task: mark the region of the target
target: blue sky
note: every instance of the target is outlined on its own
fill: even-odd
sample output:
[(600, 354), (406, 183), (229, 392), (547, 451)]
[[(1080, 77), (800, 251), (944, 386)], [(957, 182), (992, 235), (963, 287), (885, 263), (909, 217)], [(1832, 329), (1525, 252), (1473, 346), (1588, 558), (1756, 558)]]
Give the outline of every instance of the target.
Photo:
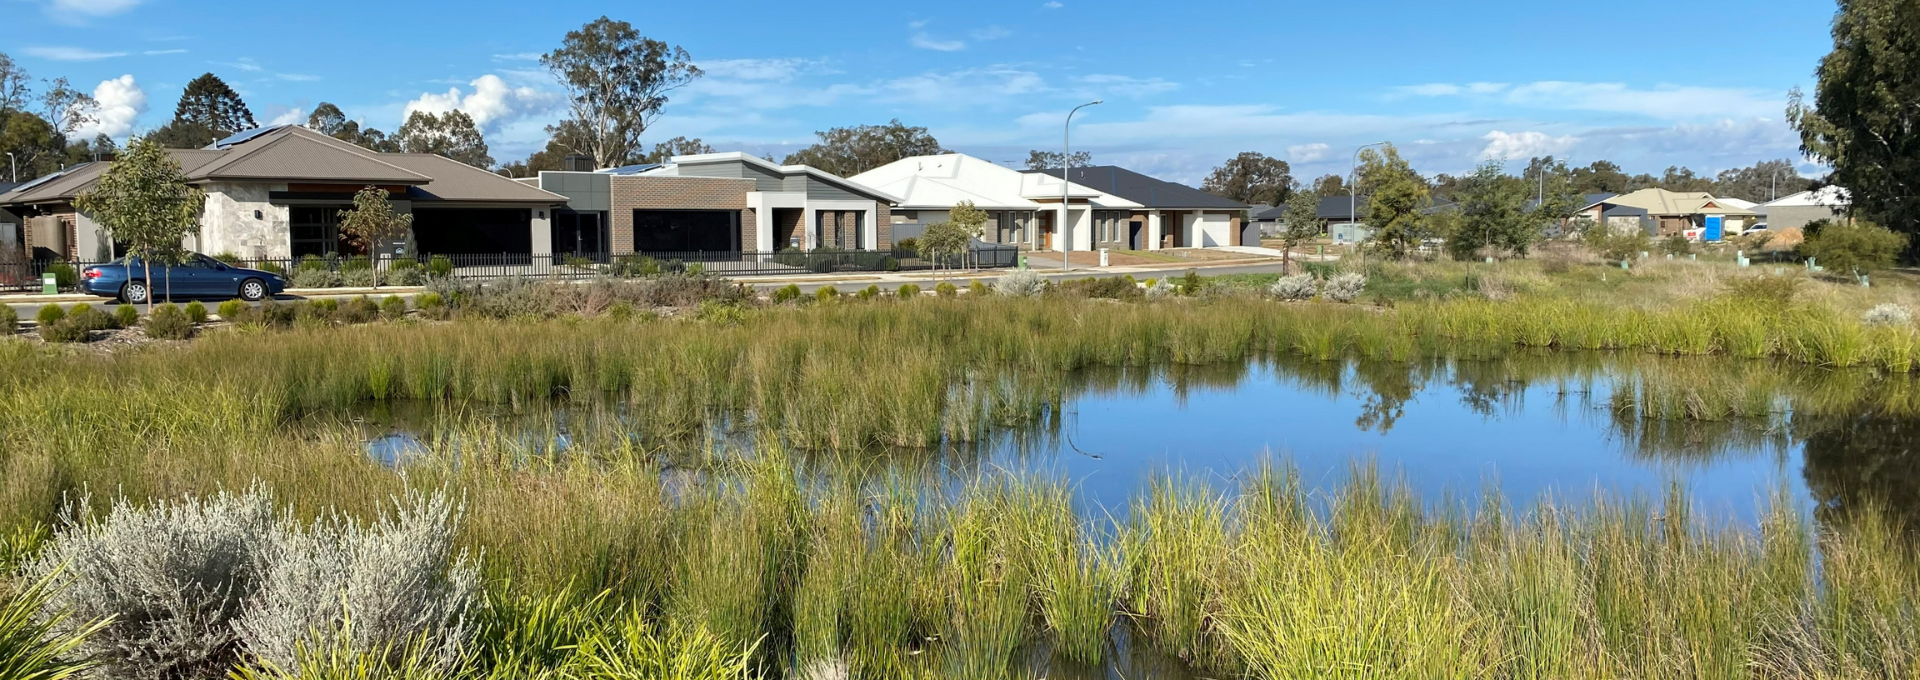
[(1345, 170), (1354, 146), (1393, 140), (1423, 173), (1461, 172), (1487, 156), (1516, 160), (1551, 152), (1581, 164), (1605, 157), (1636, 173), (1684, 164), (1704, 173), (1797, 154), (1797, 138), (1781, 119), (1788, 88), (1811, 86), (1814, 64), (1829, 48), (1830, 2), (1778, 0), (1574, 3), (1351, 0), (1344, 2), (976, 0), (970, 2), (528, 1), (279, 3), (169, 0), (0, 0), (0, 47), (40, 78), (65, 76), (106, 105), (95, 129), (121, 137), (165, 124), (185, 82), (210, 70), (238, 88), (261, 122), (298, 121), (319, 101), (335, 102), (351, 117), (390, 133), (409, 109), (463, 108), (480, 120), (497, 161), (517, 160), (545, 143), (542, 128), (564, 112), (558, 89), (534, 59), (570, 30), (603, 14), (631, 22), (645, 35), (686, 47), (709, 75), (678, 93), (647, 138), (700, 137), (719, 149), (781, 154), (810, 142), (814, 130), (897, 119), (928, 127), (947, 147), (997, 161), (1023, 160), (1030, 148), (1058, 149), (1065, 110), (1095, 98), (1107, 101), (1075, 117), (1075, 149), (1170, 180), (1197, 183), (1209, 168), (1243, 150), (1290, 160), (1301, 178)]

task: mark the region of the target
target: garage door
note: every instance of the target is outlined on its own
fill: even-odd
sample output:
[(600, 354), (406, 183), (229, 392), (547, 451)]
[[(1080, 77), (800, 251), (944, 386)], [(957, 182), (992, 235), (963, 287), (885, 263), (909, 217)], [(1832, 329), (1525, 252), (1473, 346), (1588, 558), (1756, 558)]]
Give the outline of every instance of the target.
[(475, 255), (528, 254), (532, 251), (530, 210), (521, 209), (416, 209), (412, 212), (414, 216), (413, 231), (419, 251), (425, 254), (460, 254)]
[(738, 212), (728, 211), (635, 210), (633, 220), (634, 251), (648, 253), (699, 252), (727, 252), (739, 250), (737, 221)]

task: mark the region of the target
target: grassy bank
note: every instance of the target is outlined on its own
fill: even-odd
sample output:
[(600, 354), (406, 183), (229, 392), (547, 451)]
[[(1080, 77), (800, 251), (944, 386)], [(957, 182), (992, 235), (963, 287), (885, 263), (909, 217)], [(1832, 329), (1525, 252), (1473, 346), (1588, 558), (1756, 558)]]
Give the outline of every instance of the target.
[[(531, 470), (469, 465), (429, 466), (373, 486), (458, 490), (468, 501), (467, 541), (484, 548), (489, 600), (455, 677), (605, 677), (602, 665), (655, 658), (606, 646), (680, 649), (710, 671), (670, 677), (1080, 677), (1104, 666), (1137, 678), (1147, 663), (1186, 667), (1197, 677), (1512, 678), (1900, 678), (1919, 673), (1920, 555), (1873, 513), (1816, 528), (1785, 500), (1770, 505), (1758, 530), (1692, 519), (1684, 492), (1582, 507), (1509, 505), (1497, 496), (1435, 510), (1362, 468), (1352, 483), (1324, 497), (1307, 495), (1284, 466), (1249, 469), (1226, 491), (1166, 477), (1149, 483), (1125, 522), (1117, 525), (1076, 513), (1064, 482), (1032, 477), (986, 478), (955, 490), (906, 474), (857, 485), (799, 476), (777, 451), (764, 451), (724, 473), (728, 485), (663, 491), (660, 469), (645, 466)], [(315, 670), (286, 677), (335, 677)], [(346, 662), (379, 668), (378, 658)]]
[[(462, 544), (482, 557), (492, 605), (466, 671), (503, 677), (619, 677), (581, 644), (703, 649), (718, 670), (745, 651), (751, 671), (786, 677), (1008, 677), (1045, 658), (1051, 677), (1174, 659), (1208, 677), (1908, 677), (1920, 672), (1910, 641), (1920, 634), (1920, 564), (1905, 530), (1869, 504), (1824, 509), (1818, 523), (1777, 500), (1758, 530), (1691, 519), (1684, 494), (1577, 507), (1420, 502), (1367, 473), (1331, 496), (1309, 496), (1283, 468), (1246, 470), (1226, 489), (1167, 479), (1147, 483), (1121, 525), (1076, 512), (1068, 486), (1051, 478), (986, 476), (955, 490), (948, 475), (858, 455), (876, 449), (960, 444), (1056, 418), (1075, 390), (1179, 377), (1198, 384), (1228, 379), (1251, 361), (1286, 361), (1292, 379), (1336, 391), (1356, 379), (1380, 395), (1400, 395), (1451, 359), (1470, 359), (1453, 379), (1482, 385), (1493, 400), (1515, 379), (1618, 380), (1609, 409), (1627, 424), (1916, 412), (1909, 374), (1920, 349), (1912, 328), (1865, 325), (1857, 315), (1754, 283), (1660, 309), (1546, 298), (1426, 300), (1386, 306), (1282, 303), (1232, 294), (1128, 304), (1057, 296), (819, 302), (657, 318), (618, 315), (209, 331), (186, 345), (105, 352), (0, 340), (0, 531), (7, 563), (30, 553), (66, 498), (123, 494), (141, 503), (263, 484), (302, 520), (337, 511), (368, 519), (409, 490), (447, 490), (466, 501)], [(438, 404), (449, 443), (397, 473), (370, 460), (349, 413), (365, 403), (401, 399)], [(543, 403), (557, 396), (618, 407), (600, 426), (575, 428), (566, 456), (466, 405)], [(695, 456), (667, 441), (706, 443), (717, 419), (752, 429), (763, 448), (737, 452), (715, 444)], [(1687, 432), (1649, 426), (1636, 437), (1675, 450), (1696, 448)], [(1607, 357), (1663, 354), (1654, 367), (1621, 375)], [(1347, 377), (1346, 358), (1370, 360)], [(800, 451), (828, 461), (802, 466)]]

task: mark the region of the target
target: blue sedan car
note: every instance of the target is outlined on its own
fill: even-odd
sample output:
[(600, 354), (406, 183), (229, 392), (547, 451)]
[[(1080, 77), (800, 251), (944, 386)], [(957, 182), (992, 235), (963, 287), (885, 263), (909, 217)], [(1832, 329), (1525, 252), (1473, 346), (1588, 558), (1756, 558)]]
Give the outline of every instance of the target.
[(117, 298), (124, 302), (136, 304), (146, 302), (150, 294), (157, 293), (164, 297), (170, 292), (172, 296), (230, 298), (235, 296), (248, 301), (258, 301), (282, 292), (287, 285), (283, 278), (270, 272), (236, 267), (196, 253), (189, 253), (184, 263), (170, 267), (156, 264), (151, 269), (152, 284), (145, 280), (148, 270), (138, 258), (130, 257), (115, 263), (88, 267), (82, 271), (80, 287), (86, 292), (94, 295)]

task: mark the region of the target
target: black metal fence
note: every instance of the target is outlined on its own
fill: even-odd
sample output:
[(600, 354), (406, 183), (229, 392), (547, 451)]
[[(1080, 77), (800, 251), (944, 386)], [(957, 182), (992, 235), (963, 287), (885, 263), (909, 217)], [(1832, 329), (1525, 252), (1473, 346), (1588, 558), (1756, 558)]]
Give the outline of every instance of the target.
[[(771, 252), (665, 252), (621, 254), (456, 254), (415, 257), (382, 257), (380, 281), (387, 285), (420, 283), (432, 277), (479, 279), (512, 277), (578, 279), (606, 276), (635, 277), (672, 273), (701, 273), (729, 277), (919, 271), (935, 269), (988, 269), (1014, 267), (1019, 260), (1017, 247), (977, 242), (969, 253), (935, 260), (911, 249), (879, 251), (848, 251), (832, 249)], [(226, 264), (272, 272), (288, 279), (290, 287), (301, 288), (370, 285), (374, 277), (372, 263), (365, 257), (308, 257), (296, 258), (230, 258)], [(38, 291), (45, 273), (55, 272), (60, 291), (75, 291), (82, 271), (95, 262), (17, 261), (0, 263), (0, 291)]]

